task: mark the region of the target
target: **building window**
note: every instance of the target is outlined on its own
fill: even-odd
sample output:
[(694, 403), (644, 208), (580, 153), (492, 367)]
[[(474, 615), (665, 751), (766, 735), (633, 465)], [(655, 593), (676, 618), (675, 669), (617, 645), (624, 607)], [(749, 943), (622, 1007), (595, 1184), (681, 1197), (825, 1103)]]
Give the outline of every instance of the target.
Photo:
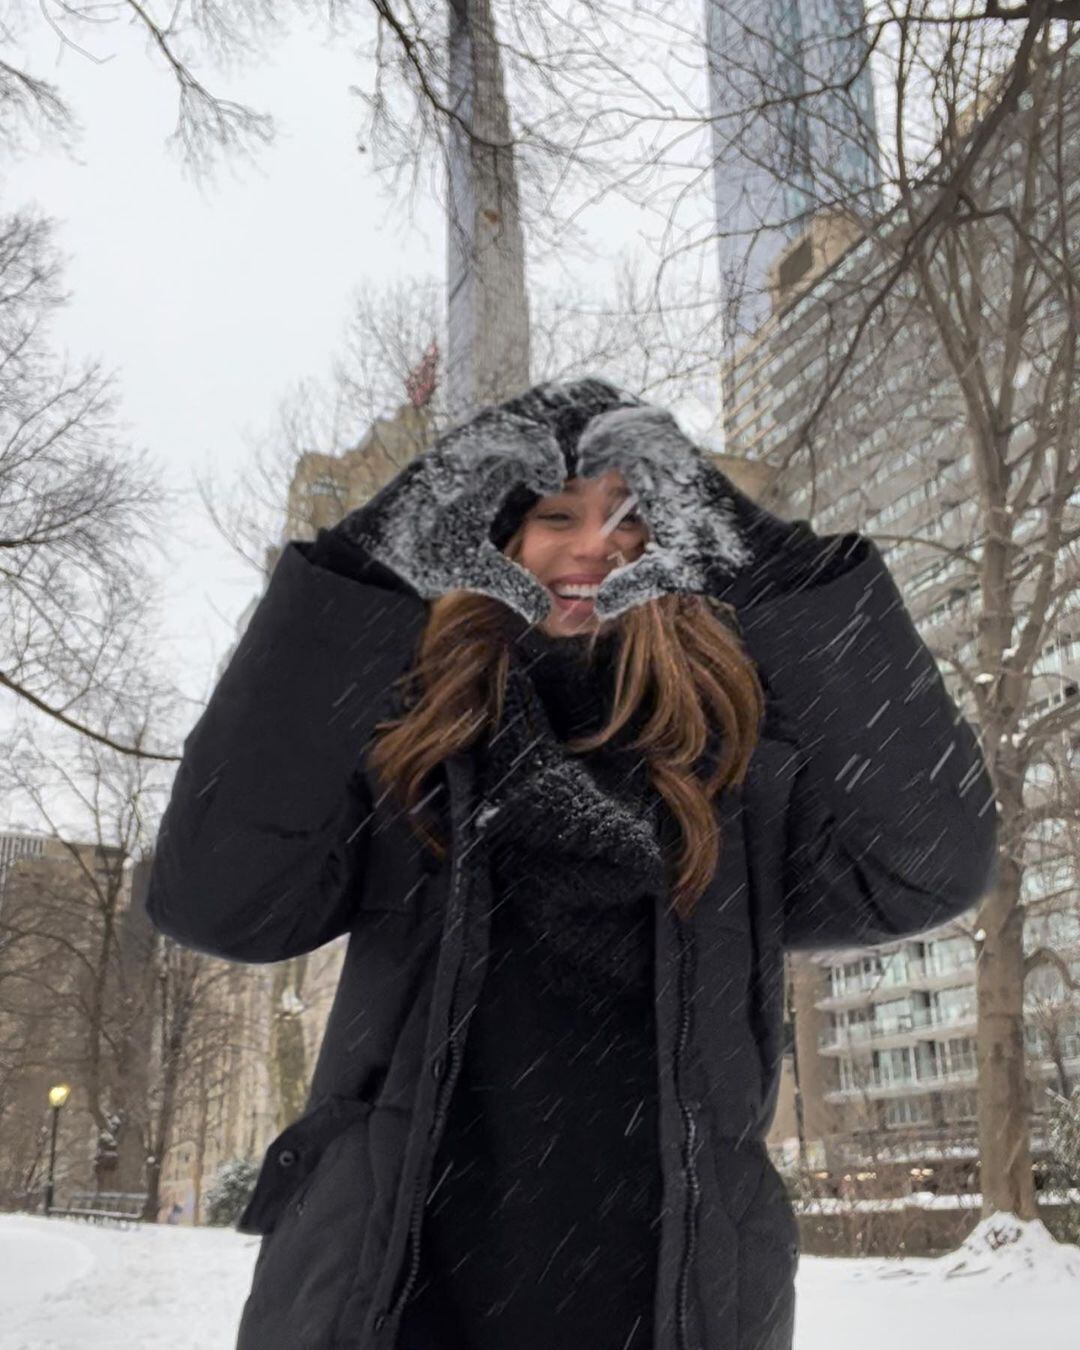
[(877, 1082), (882, 1086), (910, 1083), (916, 1081), (909, 1047), (904, 1047), (874, 1052), (874, 1057)]
[(1037, 1057), (1044, 1057), (1047, 1053), (1047, 1041), (1043, 1029), (1030, 1023), (1024, 1023), (1024, 1036), (1026, 1052)]
[(780, 290), (785, 290), (791, 286), (809, 271), (813, 261), (812, 243), (808, 234), (780, 264), (778, 276)]
[(974, 958), (974, 945), (971, 938), (964, 936), (949, 938), (934, 942), (930, 949), (927, 964), (932, 971), (947, 973), (971, 964)]
[(933, 995), (935, 1020), (945, 1024), (962, 1020), (975, 1014), (975, 990), (973, 985), (937, 990)]
[(329, 476), (321, 476), (312, 480), (308, 487), (308, 493), (312, 496), (324, 496), (337, 497), (341, 495), (342, 489), (335, 479)]
[(977, 1095), (972, 1089), (958, 1092), (951, 1092), (942, 1094), (942, 1109), (945, 1120), (950, 1123), (962, 1121), (975, 1120), (977, 1113)]
[(888, 1100), (884, 1103), (884, 1119), (887, 1127), (901, 1127), (919, 1124), (927, 1124), (932, 1122), (932, 1113), (928, 1099), (920, 1097), (907, 1097)]
[(945, 1042), (947, 1060), (950, 1073), (960, 1073), (974, 1071), (976, 1067), (976, 1042), (971, 1036), (949, 1040)]
[(909, 975), (907, 955), (906, 951), (899, 951), (884, 957), (884, 970), (882, 983), (887, 986), (902, 985), (908, 983)]
[(876, 1004), (874, 1009), (875, 1023), (878, 1031), (883, 1034), (912, 1029), (912, 1011), (909, 999), (905, 997)]

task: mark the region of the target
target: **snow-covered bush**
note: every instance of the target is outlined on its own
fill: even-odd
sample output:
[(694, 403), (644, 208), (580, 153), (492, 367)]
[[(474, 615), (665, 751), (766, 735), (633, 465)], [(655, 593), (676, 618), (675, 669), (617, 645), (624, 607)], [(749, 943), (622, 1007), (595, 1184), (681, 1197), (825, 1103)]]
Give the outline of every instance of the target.
[(233, 1159), (222, 1165), (217, 1172), (207, 1192), (206, 1203), (206, 1222), (212, 1226), (231, 1226), (235, 1224), (251, 1196), (259, 1173), (259, 1165), (246, 1159)]
[(1048, 1141), (1050, 1148), (1056, 1159), (1069, 1175), (1073, 1183), (1080, 1185), (1080, 1085), (1076, 1086), (1068, 1099), (1058, 1094), (1053, 1093), (1049, 1119)]
[[(1048, 1179), (1055, 1189), (1065, 1190), (1072, 1186), (1080, 1186), (1080, 1085), (1076, 1085), (1068, 1098), (1056, 1093), (1051, 1093), (1052, 1099), (1048, 1123), (1047, 1142), (1056, 1165)], [(1080, 1206), (1073, 1205), (1067, 1211), (1067, 1218), (1061, 1235), (1063, 1240), (1080, 1244)]]

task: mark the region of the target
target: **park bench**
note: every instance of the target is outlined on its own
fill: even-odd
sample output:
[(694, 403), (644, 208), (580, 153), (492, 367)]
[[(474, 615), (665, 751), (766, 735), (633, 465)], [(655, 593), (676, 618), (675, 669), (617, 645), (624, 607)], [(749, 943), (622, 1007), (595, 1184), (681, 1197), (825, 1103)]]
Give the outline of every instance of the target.
[(49, 1213), (58, 1217), (83, 1218), (96, 1223), (128, 1221), (141, 1221), (146, 1198), (146, 1193), (102, 1192), (73, 1192), (67, 1206), (52, 1206)]

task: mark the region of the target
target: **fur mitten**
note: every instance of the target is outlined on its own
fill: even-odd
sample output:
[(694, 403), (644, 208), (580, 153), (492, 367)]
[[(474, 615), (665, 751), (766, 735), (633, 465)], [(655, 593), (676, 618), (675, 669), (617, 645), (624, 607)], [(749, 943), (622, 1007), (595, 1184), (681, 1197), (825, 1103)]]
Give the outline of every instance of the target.
[(557, 442), (547, 427), (493, 405), (440, 437), (432, 447), (411, 461), (365, 505), (348, 514), (333, 530), (406, 580), (425, 600), (459, 588), (484, 593), (505, 603), (531, 623), (541, 620), (550, 609), (550, 593), (533, 575), (502, 553), (492, 542), (489, 534), (499, 506), (510, 490), (520, 483), (543, 495), (561, 490), (566, 467)]
[(670, 412), (645, 405), (612, 410), (591, 420), (578, 441), (579, 473), (593, 478), (616, 467), (626, 479), (649, 526), (651, 537), (639, 559), (610, 573), (598, 591), (595, 613), (605, 619), (661, 595), (685, 591), (717, 597), (738, 607), (771, 592), (792, 589), (827, 565), (845, 536), (818, 537), (805, 521), (785, 522), (752, 501), (687, 438)]

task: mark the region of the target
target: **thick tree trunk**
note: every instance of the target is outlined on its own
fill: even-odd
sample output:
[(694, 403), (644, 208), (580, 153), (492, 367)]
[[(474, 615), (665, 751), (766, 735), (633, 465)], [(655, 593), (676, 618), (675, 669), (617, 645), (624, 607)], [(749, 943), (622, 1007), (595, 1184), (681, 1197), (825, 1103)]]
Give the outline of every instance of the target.
[(998, 884), (979, 909), (979, 923), (983, 936), (977, 943), (976, 982), (979, 1016), (977, 1043), (978, 1083), (978, 1121), (983, 1218), (1001, 1210), (1025, 1220), (1037, 1217), (1030, 1147), (1030, 1090), (1026, 1075), (1023, 1006), (1024, 987), (1023, 908), (1019, 901), (1019, 868), (1006, 856), (1002, 858)]

